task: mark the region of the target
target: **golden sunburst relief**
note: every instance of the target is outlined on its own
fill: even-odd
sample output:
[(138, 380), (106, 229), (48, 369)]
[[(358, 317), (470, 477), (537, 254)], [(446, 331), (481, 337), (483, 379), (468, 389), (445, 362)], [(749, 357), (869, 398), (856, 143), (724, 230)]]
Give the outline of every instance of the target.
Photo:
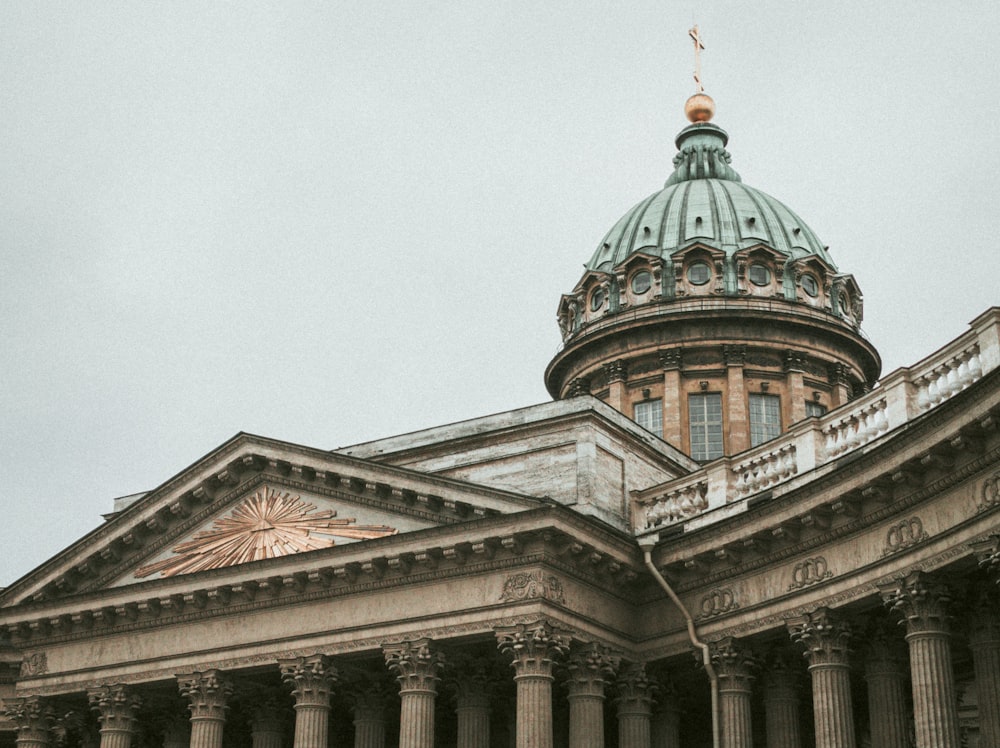
[(335, 538), (370, 539), (396, 534), (397, 529), (384, 525), (354, 525), (355, 519), (337, 519), (334, 510), (315, 511), (317, 506), (263, 485), (253, 496), (248, 498), (227, 516), (214, 521), (211, 529), (196, 533), (191, 540), (175, 546), (172, 551), (179, 555), (144, 566), (135, 572), (135, 577), (142, 578), (158, 572), (164, 577), (236, 565), (262, 559), (278, 557), (335, 546)]

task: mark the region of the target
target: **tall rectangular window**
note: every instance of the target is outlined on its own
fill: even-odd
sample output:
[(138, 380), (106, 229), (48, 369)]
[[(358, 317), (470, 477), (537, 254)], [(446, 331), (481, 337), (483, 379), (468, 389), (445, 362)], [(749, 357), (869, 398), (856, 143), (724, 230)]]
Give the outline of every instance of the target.
[(643, 428), (657, 436), (662, 438), (663, 428), (662, 418), (663, 414), (662, 399), (654, 399), (636, 403), (634, 407), (634, 420)]
[(749, 394), (750, 435), (752, 446), (756, 446), (779, 436), (781, 432), (780, 397), (776, 395), (762, 394)]
[(723, 455), (722, 401), (720, 393), (708, 393), (704, 394), (690, 394), (688, 400), (690, 440), (691, 444), (691, 455), (694, 460), (705, 461), (715, 459)]

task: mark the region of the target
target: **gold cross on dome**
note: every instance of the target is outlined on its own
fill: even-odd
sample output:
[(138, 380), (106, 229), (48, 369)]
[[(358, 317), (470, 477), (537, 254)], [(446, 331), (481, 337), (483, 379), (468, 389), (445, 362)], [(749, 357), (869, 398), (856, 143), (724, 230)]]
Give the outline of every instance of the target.
[(689, 36), (694, 41), (695, 63), (695, 68), (694, 79), (698, 88), (698, 93), (704, 93), (704, 88), (701, 79), (700, 51), (705, 49), (697, 24), (689, 32)]

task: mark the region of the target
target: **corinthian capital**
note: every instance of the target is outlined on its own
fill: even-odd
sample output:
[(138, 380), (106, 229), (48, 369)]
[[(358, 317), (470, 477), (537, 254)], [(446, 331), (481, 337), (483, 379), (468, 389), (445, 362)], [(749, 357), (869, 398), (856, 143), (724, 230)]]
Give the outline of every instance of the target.
[(568, 639), (547, 621), (539, 621), (534, 623), (517, 625), (496, 630), (499, 650), (513, 658), (512, 664), (515, 670), (516, 677), (529, 676), (551, 677), (552, 667), (555, 661), (565, 655), (568, 650)]
[(305, 657), (301, 657), (278, 661), (283, 681), (290, 686), (297, 705), (310, 705), (328, 707), (331, 694), (337, 679), (337, 671), (327, 656), (318, 654)]
[(790, 619), (786, 623), (792, 639), (804, 647), (810, 666), (831, 665), (847, 665), (849, 660), (852, 630), (849, 624), (826, 608), (820, 608), (813, 612), (797, 618)]
[(933, 575), (918, 571), (889, 584), (879, 586), (885, 605), (905, 619), (908, 634), (925, 633), (945, 634), (949, 632), (949, 604), (953, 598), (947, 585)]
[(5, 699), (3, 703), (5, 716), (17, 727), (17, 742), (27, 744), (34, 743), (43, 744), (48, 740), (49, 730), (54, 720), (54, 714), (52, 708), (46, 700), (37, 696)]
[(135, 728), (138, 710), (141, 705), (141, 699), (123, 684), (104, 685), (88, 690), (87, 695), (91, 707), (97, 714), (102, 730), (131, 731)]
[(400, 691), (436, 691), (440, 671), (444, 666), (444, 656), (431, 648), (431, 640), (425, 638), (416, 640), (384, 645), (383, 650), (387, 666), (395, 674), (400, 685)]
[(192, 718), (219, 719), (224, 720), (227, 708), (227, 703), (233, 692), (233, 685), (217, 670), (177, 675), (179, 691), (189, 702), (189, 708)]

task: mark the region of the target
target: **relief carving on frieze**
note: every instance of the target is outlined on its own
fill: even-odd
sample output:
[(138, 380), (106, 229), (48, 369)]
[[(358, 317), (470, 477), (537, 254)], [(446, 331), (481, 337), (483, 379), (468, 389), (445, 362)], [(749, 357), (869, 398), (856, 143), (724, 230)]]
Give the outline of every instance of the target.
[(1000, 505), (1000, 470), (984, 480), (981, 490), (981, 502), (976, 511), (980, 513), (990, 510)]
[(44, 652), (34, 652), (26, 656), (21, 664), (20, 673), (20, 677), (26, 677), (38, 675), (48, 672), (47, 657)]
[(800, 589), (820, 582), (833, 576), (824, 557), (820, 556), (807, 559), (795, 565), (792, 574), (792, 583), (788, 586), (789, 591)]
[(738, 609), (740, 606), (735, 593), (731, 588), (717, 588), (712, 590), (702, 598), (699, 606), (700, 610), (697, 620), (703, 620), (717, 616)]
[(499, 599), (504, 602), (511, 602), (523, 600), (540, 598), (561, 604), (565, 602), (562, 584), (555, 576), (538, 572), (519, 572), (508, 577), (505, 582)]
[(883, 557), (891, 555), (926, 540), (928, 536), (923, 527), (922, 522), (918, 517), (912, 517), (892, 525), (888, 530), (886, 538), (886, 546), (882, 553)]

